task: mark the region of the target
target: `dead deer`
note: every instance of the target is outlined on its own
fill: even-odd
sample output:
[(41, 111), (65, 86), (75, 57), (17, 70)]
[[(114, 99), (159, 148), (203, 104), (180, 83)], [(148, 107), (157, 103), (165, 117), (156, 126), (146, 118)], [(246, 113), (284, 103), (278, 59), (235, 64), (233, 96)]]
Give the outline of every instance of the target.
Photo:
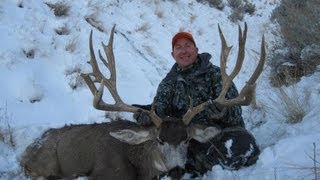
[[(142, 127), (133, 122), (125, 120), (112, 121), (107, 123), (74, 125), (67, 126), (60, 128), (47, 130), (44, 134), (33, 143), (27, 147), (22, 157), (21, 164), (27, 175), (39, 178), (75, 178), (79, 176), (86, 176), (91, 179), (134, 180), (138, 179), (149, 180), (160, 175), (162, 173), (178, 167), (183, 168), (186, 160), (188, 141), (192, 138), (200, 142), (206, 142), (222, 131), (214, 127), (206, 127), (190, 123), (191, 119), (198, 113), (204, 110), (205, 106), (213, 102), (209, 101), (194, 108), (190, 102), (190, 108), (182, 119), (164, 118), (161, 119), (155, 112), (154, 107), (148, 112), (155, 126), (148, 127)], [(92, 42), (92, 30), (89, 37), (90, 63), (92, 67), (92, 73), (82, 74), (82, 76), (94, 96), (93, 105), (96, 109), (107, 111), (132, 112), (139, 110), (147, 111), (124, 103), (118, 94), (116, 86), (116, 75), (114, 55), (112, 46), (115, 28), (115, 25), (112, 29), (108, 45), (102, 45), (107, 57), (108, 61), (105, 60), (99, 50), (99, 57), (110, 72), (110, 77), (106, 78), (101, 72), (95, 57)], [(219, 31), (222, 44), (221, 66), (223, 70), (224, 78), (224, 87), (220, 97), (214, 101), (227, 105), (238, 104), (248, 104), (253, 91), (255, 82), (262, 70), (265, 57), (264, 44), (264, 38), (261, 46), (262, 50), (261, 55), (260, 62), (255, 72), (241, 93), (237, 100), (226, 100), (223, 98), (232, 80), (240, 69), (243, 59), (246, 30), (243, 37), (240, 27), (239, 32), (240, 57), (238, 59), (237, 65), (231, 76), (227, 76), (225, 72), (225, 64), (230, 48), (227, 47), (221, 30), (219, 26)], [(115, 102), (114, 104), (105, 103), (102, 99), (104, 85), (108, 88)], [(100, 83), (99, 89), (96, 88), (95, 83)]]

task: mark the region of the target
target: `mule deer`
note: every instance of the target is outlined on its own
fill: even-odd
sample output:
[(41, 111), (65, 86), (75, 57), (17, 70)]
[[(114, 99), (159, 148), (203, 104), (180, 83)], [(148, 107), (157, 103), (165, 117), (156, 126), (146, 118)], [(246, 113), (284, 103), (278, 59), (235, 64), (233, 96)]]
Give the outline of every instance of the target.
[[(153, 107), (148, 112), (154, 125), (150, 127), (142, 127), (133, 122), (121, 120), (98, 124), (93, 124), (71, 125), (56, 129), (49, 129), (38, 139), (32, 144), (28, 146), (22, 158), (21, 165), (25, 170), (27, 175), (46, 178), (54, 177), (65, 178), (74, 178), (80, 176), (87, 176), (93, 179), (126, 179), (130, 180), (141, 179), (149, 180), (161, 174), (177, 167), (183, 168), (186, 160), (188, 141), (193, 138), (200, 142), (205, 142), (218, 134), (222, 131), (214, 127), (206, 127), (190, 123), (191, 119), (198, 113), (205, 109), (206, 105), (213, 102), (208, 101), (194, 108), (191, 101), (188, 111), (182, 119), (164, 118), (158, 117)], [(138, 110), (147, 111), (124, 103), (118, 94), (116, 86), (116, 74), (114, 56), (112, 47), (115, 28), (115, 25), (112, 29), (108, 45), (102, 45), (107, 57), (108, 61), (105, 60), (99, 50), (99, 57), (110, 72), (109, 79), (102, 75), (96, 60), (92, 44), (92, 30), (89, 37), (90, 63), (92, 67), (93, 73), (82, 74), (82, 76), (94, 96), (93, 105), (96, 109), (107, 111), (134, 112)], [(264, 39), (262, 42), (262, 54), (257, 69), (249, 81), (243, 92), (235, 102), (220, 97), (216, 100), (220, 103), (228, 105), (235, 104), (245, 104), (249, 102), (253, 91), (255, 82), (261, 72), (264, 61)], [(223, 43), (222, 48), (221, 63), (225, 75), (225, 64), (228, 53), (230, 49), (226, 45), (223, 35), (219, 26), (220, 37)], [(108, 104), (102, 100), (104, 85), (108, 88), (115, 102), (114, 104)], [(233, 72), (231, 77), (224, 75), (224, 89), (220, 96), (225, 96), (225, 89), (229, 88), (230, 84), (236, 73)], [(236, 69), (240, 69), (243, 58), (239, 57)], [(240, 38), (241, 48), (243, 53), (245, 38)], [(95, 82), (101, 83), (99, 89), (96, 89)], [(243, 34), (239, 27), (239, 36)]]

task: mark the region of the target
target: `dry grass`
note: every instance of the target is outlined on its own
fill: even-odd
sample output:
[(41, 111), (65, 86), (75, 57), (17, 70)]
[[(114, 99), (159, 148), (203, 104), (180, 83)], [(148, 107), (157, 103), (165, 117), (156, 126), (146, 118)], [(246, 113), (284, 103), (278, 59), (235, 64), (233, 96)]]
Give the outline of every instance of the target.
[(305, 90), (304, 92), (300, 93), (296, 90), (295, 86), (291, 86), (286, 88), (286, 89), (282, 87), (278, 88), (278, 90), (277, 94), (279, 101), (276, 103), (280, 103), (284, 111), (282, 112), (283, 114), (286, 118), (288, 123), (298, 123), (302, 121), (305, 116), (308, 112), (310, 99), (310, 95), (311, 95), (310, 91)]
[(10, 121), (12, 118), (12, 117), (8, 112), (7, 107), (7, 103), (5, 103), (5, 107), (1, 107), (0, 110), (0, 141), (5, 143), (6, 144), (10, 145), (11, 147), (15, 147), (15, 144), (13, 136), (13, 129), (11, 128)]
[(288, 166), (286, 167), (282, 167), (285, 169), (295, 169), (295, 170), (300, 172), (302, 180), (303, 179), (310, 179), (319, 180), (320, 176), (320, 163), (318, 159), (319, 159), (317, 155), (319, 155), (319, 152), (317, 152), (317, 148), (316, 143), (313, 143), (313, 150), (311, 155), (309, 154), (307, 154), (308, 158), (312, 161), (310, 161), (310, 165), (292, 164), (288, 164)]
[(135, 31), (138, 32), (146, 32), (151, 28), (149, 23), (147, 22), (138, 27)]
[(78, 41), (77, 38), (74, 38), (66, 44), (65, 49), (67, 51), (71, 53), (72, 53), (76, 50)]
[(66, 25), (55, 29), (55, 32), (59, 35), (69, 35), (70, 34), (70, 30), (69, 29)]
[(155, 14), (159, 19), (163, 18), (164, 16), (164, 11), (159, 9), (156, 9)]
[(82, 77), (81, 76), (82, 70), (80, 65), (76, 65), (76, 66), (69, 68), (65, 70), (65, 75), (69, 81), (68, 84), (72, 90), (74, 90), (78, 88), (78, 87), (82, 87), (86, 84), (85, 83)]
[(106, 32), (104, 26), (102, 22), (97, 19), (97, 14), (93, 14), (86, 16), (85, 19), (89, 24), (101, 32)]
[(68, 16), (69, 14), (70, 7), (65, 3), (63, 2), (52, 3), (46, 2), (45, 4), (51, 9), (54, 11), (55, 16), (60, 17), (64, 16)]
[(191, 24), (195, 22), (198, 16), (193, 14), (190, 16), (190, 22)]

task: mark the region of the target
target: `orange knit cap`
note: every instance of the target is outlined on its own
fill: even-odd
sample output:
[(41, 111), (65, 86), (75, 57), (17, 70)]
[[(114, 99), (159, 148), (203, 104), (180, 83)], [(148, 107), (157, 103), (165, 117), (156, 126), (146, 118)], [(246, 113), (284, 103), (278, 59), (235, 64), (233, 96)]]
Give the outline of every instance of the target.
[(173, 50), (174, 46), (179, 39), (184, 38), (189, 39), (196, 47), (196, 44), (192, 35), (193, 34), (191, 34), (187, 32), (180, 32), (176, 34), (172, 39), (172, 48)]

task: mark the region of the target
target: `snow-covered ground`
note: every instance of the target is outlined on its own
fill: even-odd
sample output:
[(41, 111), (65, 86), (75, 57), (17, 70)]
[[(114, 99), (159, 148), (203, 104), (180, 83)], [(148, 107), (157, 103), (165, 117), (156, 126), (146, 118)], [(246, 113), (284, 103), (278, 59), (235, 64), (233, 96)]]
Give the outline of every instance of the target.
[[(87, 86), (80, 81), (79, 73), (91, 70), (87, 63), (89, 59), (88, 40), (89, 34), (92, 29), (95, 50), (101, 49), (100, 41), (107, 42), (112, 26), (116, 23), (116, 32), (114, 42), (114, 51), (116, 59), (118, 90), (121, 97), (126, 103), (148, 104), (153, 98), (158, 84), (174, 63), (171, 54), (171, 37), (180, 30), (189, 31), (193, 33), (200, 52), (208, 52), (213, 55), (212, 62), (219, 66), (220, 44), (217, 25), (221, 25), (229, 45), (234, 45), (228, 62), (229, 70), (233, 67), (237, 53), (238, 24), (230, 22), (229, 17), (231, 9), (227, 6), (223, 12), (192, 0), (179, 1), (143, 0), (136, 1), (126, 0), (94, 0), (82, 1), (60, 0), (70, 6), (68, 16), (57, 17), (45, 2), (54, 3), (58, 1), (50, 0), (0, 0), (0, 34), (1, 38), (0, 49), (0, 132), (5, 135), (0, 136), (0, 179), (25, 179), (18, 164), (20, 155), (29, 144), (45, 130), (52, 127), (60, 127), (66, 124), (77, 124), (110, 121), (105, 118), (105, 113), (92, 108), (92, 96)], [(283, 89), (296, 98), (301, 107), (306, 113), (301, 122), (294, 124), (287, 123), (286, 109), (278, 90), (269, 84), (270, 69), (267, 65), (257, 83), (257, 107), (243, 107), (243, 115), (248, 129), (254, 134), (262, 151), (259, 159), (255, 165), (236, 171), (223, 170), (220, 166), (215, 166), (202, 179), (263, 179), (267, 180), (286, 179), (315, 179), (313, 155), (319, 155), (320, 143), (319, 118), (320, 76), (320, 72), (304, 78), (293, 87)], [(267, 55), (276, 41), (273, 32), (277, 26), (270, 21), (270, 16), (279, 1), (253, 0), (257, 11), (252, 15), (245, 14), (244, 20), (248, 25), (248, 33), (245, 62), (241, 71), (234, 81), (238, 88), (241, 89), (258, 62), (262, 34), (265, 35), (268, 49)], [(116, 115), (132, 120), (132, 113), (120, 113)], [(94, 19), (97, 25), (103, 32), (92, 26), (87, 20)], [(60, 36), (56, 31), (67, 28), (70, 32)], [(106, 100), (111, 100), (110, 94), (105, 94)], [(243, 27), (244, 23), (238, 22)]]

